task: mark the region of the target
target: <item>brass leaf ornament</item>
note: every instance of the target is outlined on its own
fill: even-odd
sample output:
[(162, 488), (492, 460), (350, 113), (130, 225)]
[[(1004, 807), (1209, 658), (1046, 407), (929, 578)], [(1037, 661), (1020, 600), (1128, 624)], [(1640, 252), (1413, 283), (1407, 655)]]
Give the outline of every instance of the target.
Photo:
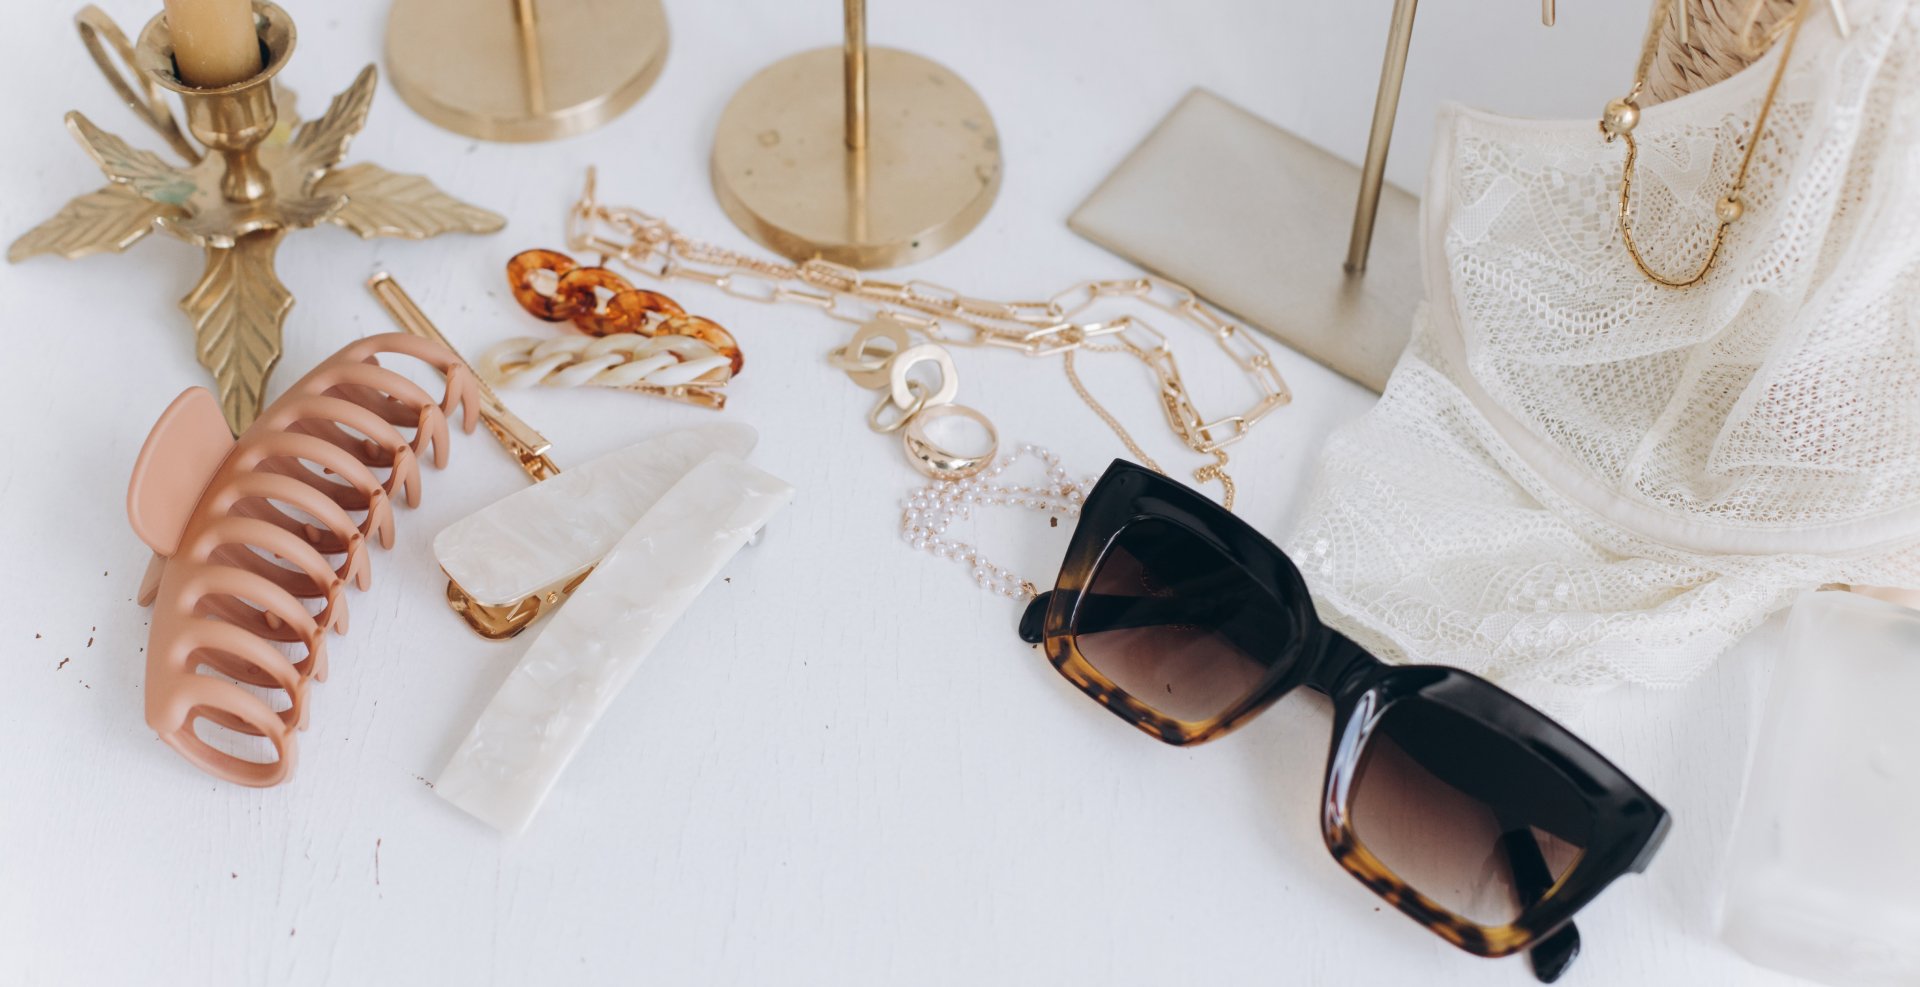
[(162, 216), (177, 211), (172, 207), (145, 199), (126, 185), (112, 184), (73, 199), (56, 215), (16, 240), (9, 249), (8, 260), (14, 263), (39, 254), (54, 254), (75, 258), (95, 253), (123, 251), (151, 231)]
[(74, 110), (66, 115), (68, 128), (83, 148), (112, 182), (127, 187), (144, 199), (164, 205), (186, 207), (196, 191), (194, 177), (188, 172), (168, 164), (156, 154), (133, 147), (118, 136), (100, 129), (82, 114)]
[[(156, 228), (206, 251), (205, 273), (180, 304), (193, 323), (198, 359), (212, 373), (225, 421), (236, 435), (256, 418), (281, 351), (282, 326), (294, 300), (275, 273), (274, 256), (287, 231), (334, 223), (361, 236), (418, 239), (454, 232), (491, 233), (505, 226), (503, 217), (448, 195), (424, 177), (395, 173), (368, 163), (340, 167), (353, 138), (366, 124), (377, 83), (376, 68), (369, 64), (319, 118), (301, 125), (289, 95), (272, 81), (293, 50), (291, 17), (268, 0), (252, 0), (268, 64), (255, 79), (220, 90), (195, 90), (176, 79), (164, 16), (154, 18), (133, 45), (98, 8), (88, 7), (77, 17), (84, 43), (111, 84), (186, 162), (178, 165), (100, 128), (78, 112), (68, 113), (67, 127), (109, 180), (109, 185), (70, 200), (56, 215), (19, 237), (7, 251), (10, 263), (47, 253), (71, 259), (95, 253), (123, 251)], [(187, 104), (188, 140), (163, 95), (170, 91)], [(110, 56), (118, 56), (136, 77), (130, 84)]]
[(207, 248), (207, 267), (200, 281), (179, 304), (194, 323), (198, 360), (213, 373), (223, 414), (230, 425), (242, 417), (250, 423), (263, 403), (265, 382), (281, 356), (281, 324), (294, 299), (276, 276), (273, 257), (285, 230), (268, 230), (244, 235), (233, 248)]
[(330, 171), (317, 185), (318, 193), (344, 195), (345, 205), (329, 219), (364, 238), (381, 237), (420, 239), (445, 233), (472, 230), (489, 222), (494, 214), (449, 196), (423, 176), (393, 173), (373, 164), (362, 163)]
[(314, 182), (343, 160), (352, 139), (365, 125), (377, 81), (377, 73), (374, 65), (368, 65), (358, 75), (352, 85), (333, 100), (321, 117), (302, 126), (286, 152), (292, 170), (302, 175), (307, 182)]

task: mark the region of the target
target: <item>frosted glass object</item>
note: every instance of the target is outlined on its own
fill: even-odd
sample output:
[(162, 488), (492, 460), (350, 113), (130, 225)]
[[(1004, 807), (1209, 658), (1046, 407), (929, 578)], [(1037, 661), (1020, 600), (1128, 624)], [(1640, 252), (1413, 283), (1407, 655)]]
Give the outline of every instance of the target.
[(1842, 591), (1803, 595), (1792, 612), (1757, 739), (1729, 855), (1721, 934), (1737, 951), (1757, 963), (1820, 981), (1851, 986), (1920, 984), (1920, 831), (1920, 620), (1920, 611)]
[(504, 832), (522, 832), (594, 725), (665, 634), (732, 556), (794, 495), (788, 483), (724, 454), (714, 454), (693, 468), (636, 521), (534, 640), (460, 745), (433, 788), (438, 795)]
[(744, 459), (757, 443), (757, 433), (748, 426), (728, 423), (703, 425), (668, 433), (592, 460), (516, 492), (443, 529), (433, 540), (434, 554), (447, 575), (475, 600), (489, 606), (505, 606), (569, 580), (595, 564), (672, 485), (710, 454), (721, 453)]

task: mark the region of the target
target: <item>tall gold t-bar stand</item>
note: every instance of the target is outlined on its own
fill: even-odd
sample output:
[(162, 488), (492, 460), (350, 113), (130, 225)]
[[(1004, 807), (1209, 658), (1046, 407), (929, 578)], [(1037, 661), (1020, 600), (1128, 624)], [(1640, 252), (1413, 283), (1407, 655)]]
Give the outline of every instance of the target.
[(432, 123), (467, 136), (497, 141), (544, 141), (570, 136), (606, 124), (632, 106), (655, 83), (669, 51), (667, 22), (660, 0), (394, 0), (389, 14), (386, 45), (389, 77), (404, 102)]
[[(1417, 199), (1383, 178), (1410, 46), (1417, 0), (1395, 0), (1367, 150), (1361, 168), (1202, 89), (1193, 89), (1068, 220), (1073, 230), (1147, 268), (1185, 284), (1240, 319), (1375, 391), (1382, 389), (1409, 336), (1414, 311), (1421, 298)], [(1554, 23), (1553, 0), (1542, 0), (1542, 23)], [(1337, 259), (1343, 240), (1348, 245), (1343, 264)]]
[(809, 50), (776, 62), (746, 82), (720, 117), (711, 162), (714, 190), (726, 214), (754, 240), (791, 259), (821, 258), (862, 269), (898, 266), (932, 256), (959, 241), (983, 218), (996, 196), (1002, 174), (998, 136), (986, 104), (963, 80), (940, 64), (909, 52), (867, 46), (866, 0), (845, 0), (845, 41), (843, 47)]

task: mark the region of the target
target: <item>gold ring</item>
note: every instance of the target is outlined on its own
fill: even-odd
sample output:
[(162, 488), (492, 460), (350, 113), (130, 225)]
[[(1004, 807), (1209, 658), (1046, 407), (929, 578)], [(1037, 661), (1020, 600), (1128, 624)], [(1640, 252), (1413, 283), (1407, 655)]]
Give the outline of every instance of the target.
[[(907, 457), (916, 470), (933, 479), (948, 480), (964, 479), (982, 471), (990, 464), (997, 453), (998, 441), (997, 432), (991, 422), (979, 411), (965, 406), (945, 404), (925, 408), (908, 419), (903, 435), (903, 444)], [(949, 416), (958, 416), (972, 420), (985, 428), (988, 438), (988, 446), (985, 452), (977, 455), (960, 454), (942, 448), (928, 437), (926, 427), (932, 420)]]
[[(904, 406), (896, 406), (891, 394), (885, 394), (868, 415), (868, 424), (871, 430), (883, 434), (889, 434), (898, 431), (921, 413), (926, 407), (926, 393), (924, 387), (917, 381), (910, 381), (911, 400)], [(882, 415), (887, 409), (899, 407), (900, 416), (890, 423), (882, 423)]]

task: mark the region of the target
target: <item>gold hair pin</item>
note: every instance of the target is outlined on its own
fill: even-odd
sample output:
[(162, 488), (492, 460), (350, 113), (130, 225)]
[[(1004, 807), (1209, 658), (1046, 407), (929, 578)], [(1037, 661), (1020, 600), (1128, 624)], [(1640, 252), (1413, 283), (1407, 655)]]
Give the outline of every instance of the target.
[[(507, 449), (527, 476), (536, 483), (558, 475), (561, 470), (548, 455), (552, 443), (508, 409), (485, 382), (474, 371), (481, 424)], [(450, 606), (480, 635), (494, 640), (513, 636), (538, 616), (544, 603), (551, 606), (571, 592), (572, 586), (545, 587), (523, 598), (490, 605), (479, 603), (451, 577), (445, 593)], [(381, 271), (368, 280), (368, 287), (401, 328), (412, 335), (434, 341), (445, 347), (464, 368), (465, 360), (391, 275)]]

